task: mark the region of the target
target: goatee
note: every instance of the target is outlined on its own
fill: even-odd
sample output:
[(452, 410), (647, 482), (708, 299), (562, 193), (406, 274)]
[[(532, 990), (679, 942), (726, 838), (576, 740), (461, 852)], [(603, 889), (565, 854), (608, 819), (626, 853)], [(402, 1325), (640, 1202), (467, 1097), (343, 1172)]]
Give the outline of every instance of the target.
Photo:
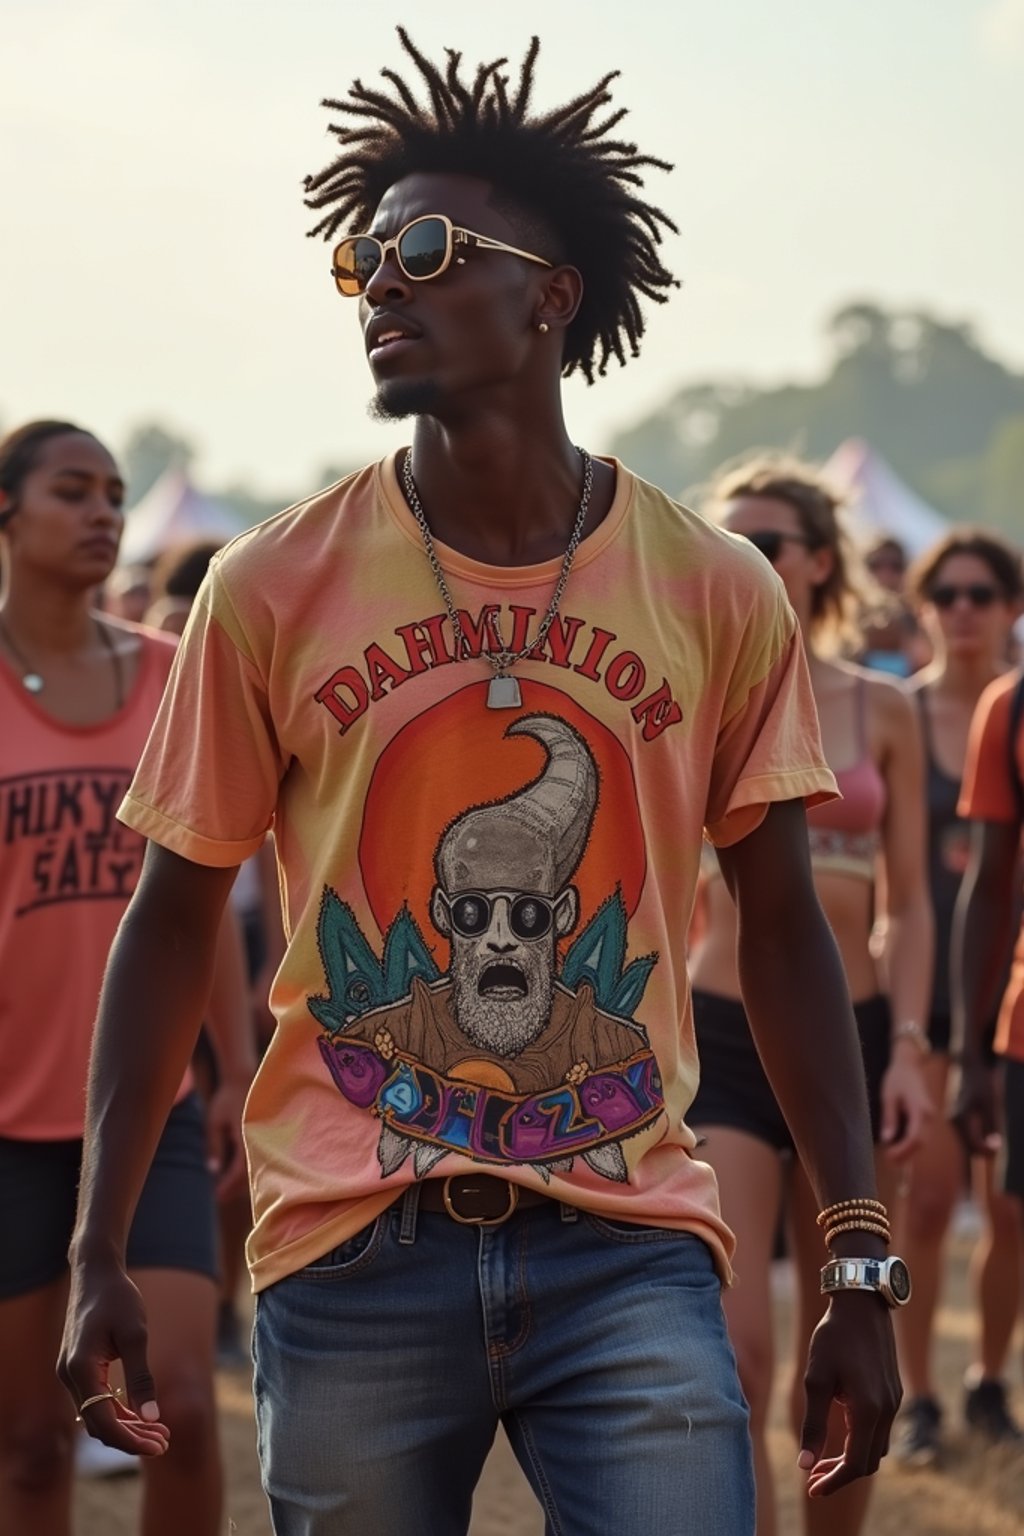
[(434, 415), (440, 402), (439, 392), (433, 380), (421, 380), (410, 381), (394, 380), (381, 383), (368, 408), (371, 418), (382, 422), (395, 421), (414, 416)]

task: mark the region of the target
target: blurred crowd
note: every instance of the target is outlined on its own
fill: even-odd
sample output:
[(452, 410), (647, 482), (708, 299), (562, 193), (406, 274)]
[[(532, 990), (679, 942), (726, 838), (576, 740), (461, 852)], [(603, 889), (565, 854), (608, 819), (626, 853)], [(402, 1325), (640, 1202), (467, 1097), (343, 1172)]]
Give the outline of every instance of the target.
[[(955, 1083), (963, 1015), (950, 980), (960, 883), (970, 861), (970, 824), (960, 795), (980, 701), (1024, 660), (1022, 552), (1001, 535), (972, 524), (952, 528), (930, 548), (908, 550), (892, 530), (857, 541), (838, 496), (809, 465), (769, 454), (729, 467), (709, 494), (706, 514), (755, 545), (777, 570), (803, 629), (825, 748), (845, 798), (809, 818), (817, 886), (840, 948), (857, 1013), (879, 1153), (879, 1179), (914, 1276), (917, 1300), (898, 1320), (906, 1402), (895, 1455), (912, 1466), (941, 1464), (948, 1419), (961, 1414), (984, 1442), (1024, 1446), (1009, 1384), (1011, 1348), (1022, 1298), (1021, 1211), (992, 1157), (974, 1156), (944, 1114)], [(64, 466), (47, 460), (62, 439), (58, 430), (18, 457), (24, 445), (0, 445), (0, 488), (6, 492), (0, 668), (10, 756), (17, 757), (10, 732), (33, 729), (48, 708), (71, 745), (58, 766), (71, 772), (85, 732), (112, 728), (131, 706), (151, 633), (180, 636), (218, 544), (207, 540), (168, 548), (146, 567), (116, 564), (123, 488), (106, 449)], [(760, 1536), (773, 1534), (772, 1486), (763, 1436), (774, 1370), (771, 1330), (771, 1268), (787, 1254), (800, 1283), (797, 1363), (820, 1310), (812, 1200), (745, 1031), (735, 966), (735, 914), (709, 859), (691, 936), (695, 1018), (704, 1076), (692, 1119), (719, 1177), (725, 1217), (738, 1233), (737, 1282), (725, 1304), (752, 1416), (757, 1456)], [(242, 870), (236, 882), (228, 943), (240, 957), (211, 993), (210, 1018), (191, 1064), (188, 1092), (210, 1107), (229, 1061), (252, 1068), (274, 1028), (266, 997), (284, 946), (272, 839)], [(60, 1278), (41, 1272), (0, 1295), (0, 1341), (18, 1342), (20, 1369), (4, 1369), (17, 1393), (0, 1399), (4, 1462), (28, 1488), (71, 1475), (23, 1432), (26, 1385), (56, 1353)], [(215, 1297), (192, 1325), (215, 1330), (206, 1347), (179, 1333), (170, 1346), (209, 1377), (216, 1365), (247, 1364), (241, 1301), (249, 1196), (222, 1178), (217, 1212)], [(973, 1362), (959, 1405), (939, 1401), (931, 1359), (949, 1232), (967, 1201), (975, 1215)], [(39, 656), (41, 613), (83, 640), (64, 683), (52, 681)], [(95, 496), (93, 564), (86, 562), (46, 498), (74, 503)], [(78, 1448), (80, 1476), (133, 1471), (131, 1459), (83, 1437)], [(862, 1484), (824, 1511), (832, 1532), (860, 1529), (869, 1490)], [(73, 1444), (67, 1403), (46, 1401), (32, 1409), (43, 1432)], [(1007, 1041), (990, 1019), (987, 1066), (995, 1081)], [(91, 1016), (103, 956), (93, 977), (82, 974), (79, 1003)], [(15, 1071), (31, 1076), (32, 1036), (20, 1042)], [(17, 943), (14, 923), (0, 910), (5, 957)], [(50, 1311), (32, 1300), (55, 1284)], [(37, 472), (47, 462), (55, 478), (43, 487)]]

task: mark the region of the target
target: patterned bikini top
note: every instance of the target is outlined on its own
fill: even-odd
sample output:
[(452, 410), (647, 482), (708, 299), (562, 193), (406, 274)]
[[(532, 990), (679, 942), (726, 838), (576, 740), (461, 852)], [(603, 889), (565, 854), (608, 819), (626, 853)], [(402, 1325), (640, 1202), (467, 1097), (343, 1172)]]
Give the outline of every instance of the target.
[[(866, 687), (863, 678), (857, 683), (858, 760), (848, 768), (833, 773), (842, 798), (813, 807), (807, 811), (808, 835), (812, 864), (815, 872), (839, 873), (870, 881), (875, 879), (875, 863), (881, 844), (881, 829), (887, 802), (886, 784), (870, 753), (866, 727)], [(701, 868), (705, 879), (719, 878), (721, 873), (714, 847), (705, 843), (702, 853)]]
[(814, 871), (840, 873), (870, 881), (874, 879), (876, 858), (881, 844), (881, 830), (887, 802), (886, 783), (870, 753), (866, 722), (866, 683), (859, 678), (856, 690), (857, 729), (859, 756), (853, 766), (833, 772), (842, 798), (813, 807), (807, 813), (810, 850)]

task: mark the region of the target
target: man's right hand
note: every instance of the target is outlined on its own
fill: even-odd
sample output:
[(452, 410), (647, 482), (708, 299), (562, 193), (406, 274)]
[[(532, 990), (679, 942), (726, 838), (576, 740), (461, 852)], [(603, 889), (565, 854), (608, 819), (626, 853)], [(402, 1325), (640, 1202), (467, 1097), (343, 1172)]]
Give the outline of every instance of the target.
[(952, 1100), (949, 1117), (961, 1136), (969, 1154), (992, 1157), (999, 1151), (1002, 1141), (997, 1122), (994, 1075), (989, 1065), (980, 1058), (972, 1056), (965, 1059), (954, 1078)]
[(82, 1404), (109, 1391), (109, 1370), (113, 1361), (121, 1361), (126, 1384), (126, 1403), (111, 1395), (86, 1408), (80, 1417), (91, 1435), (130, 1454), (156, 1457), (168, 1449), (169, 1431), (160, 1420), (154, 1383), (148, 1368), (146, 1318), (141, 1296), (121, 1265), (108, 1260), (103, 1265), (73, 1264), (70, 1295), (57, 1371), (79, 1411)]

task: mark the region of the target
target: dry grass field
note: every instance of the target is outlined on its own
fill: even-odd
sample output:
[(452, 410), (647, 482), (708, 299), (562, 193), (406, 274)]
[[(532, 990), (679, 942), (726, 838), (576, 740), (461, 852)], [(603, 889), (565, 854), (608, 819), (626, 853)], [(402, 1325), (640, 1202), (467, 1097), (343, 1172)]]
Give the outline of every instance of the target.
[[(870, 1536), (1017, 1536), (1024, 1528), (1024, 1450), (1013, 1452), (986, 1450), (958, 1431), (957, 1416), (961, 1378), (970, 1352), (971, 1320), (965, 1297), (965, 1248), (958, 1244), (953, 1253), (950, 1293), (939, 1320), (939, 1365), (950, 1425), (948, 1461), (943, 1472), (907, 1472), (888, 1462), (880, 1473), (869, 1523)], [(245, 1373), (224, 1373), (218, 1383), (228, 1493), (225, 1531), (238, 1536), (270, 1536), (270, 1526), (258, 1480), (250, 1393)], [(502, 1437), (492, 1453), (476, 1499), (471, 1536), (542, 1536), (543, 1523), (530, 1491)], [(76, 1499), (76, 1536), (136, 1536), (137, 1478), (79, 1483)], [(801, 1536), (794, 1449), (778, 1403), (772, 1448), (778, 1472), (782, 1507), (781, 1530), (787, 1536)], [(1024, 1394), (1021, 1390), (1021, 1348), (1016, 1350), (1013, 1368), (1016, 1411), (1024, 1418)], [(788, 1309), (784, 1295), (777, 1300), (780, 1328), (785, 1329)], [(633, 1533), (608, 1532), (608, 1536), (629, 1536)]]

